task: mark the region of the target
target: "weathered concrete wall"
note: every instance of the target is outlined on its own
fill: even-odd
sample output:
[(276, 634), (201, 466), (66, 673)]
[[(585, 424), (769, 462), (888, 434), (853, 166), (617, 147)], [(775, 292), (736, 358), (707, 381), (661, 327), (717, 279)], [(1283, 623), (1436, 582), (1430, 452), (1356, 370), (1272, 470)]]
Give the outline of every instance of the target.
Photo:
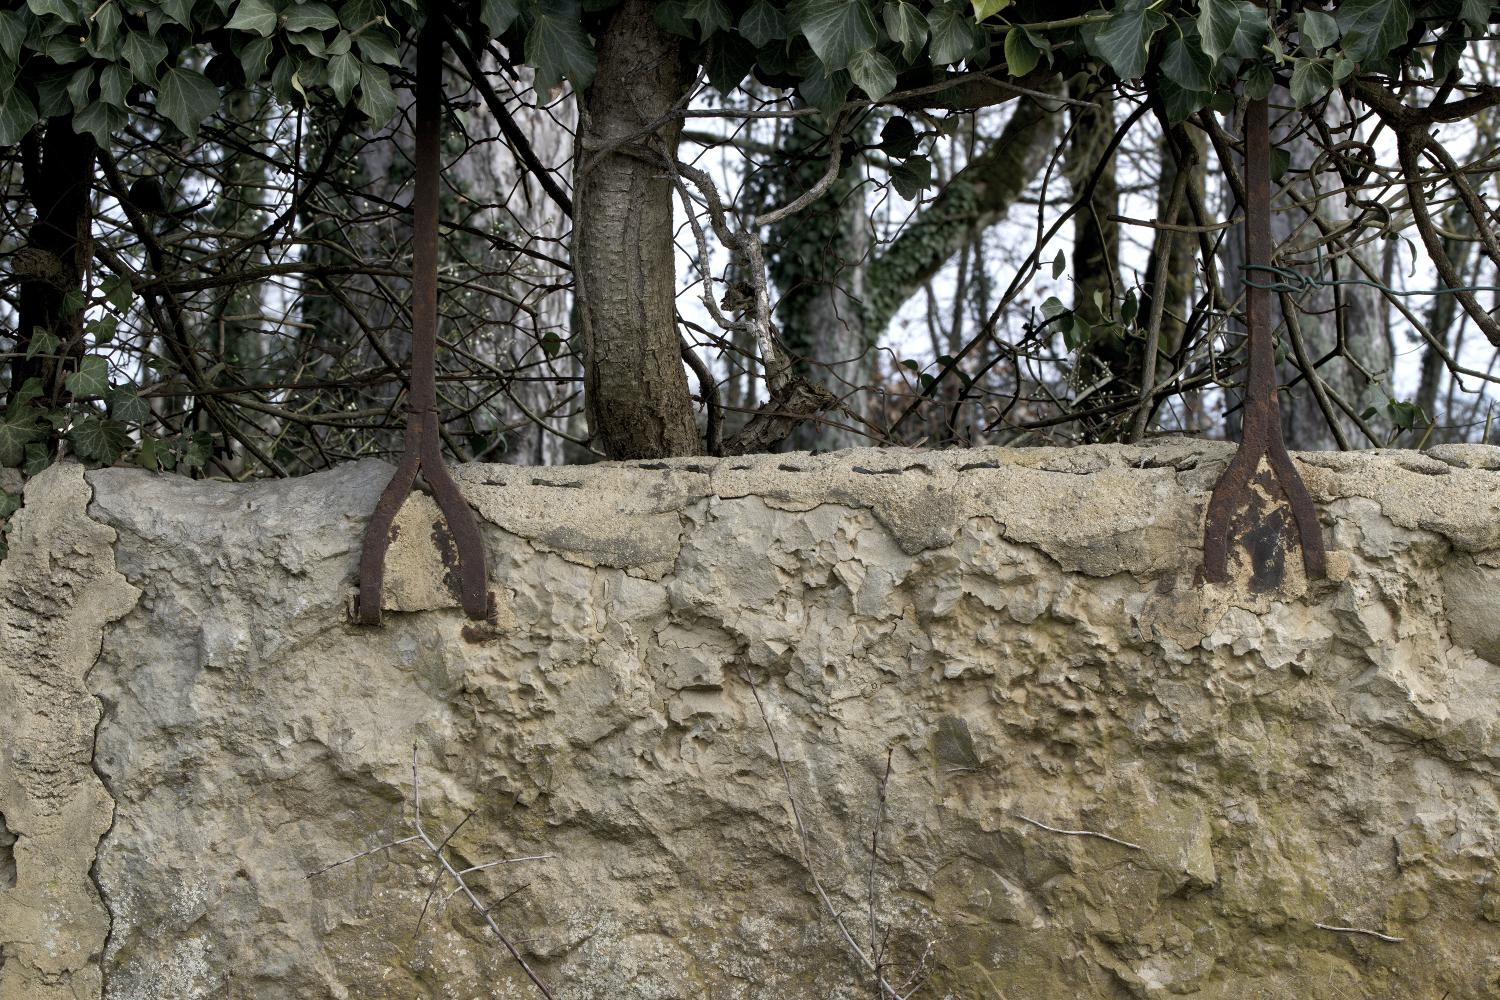
[[(1331, 547), (1331, 579), (1260, 596), (1196, 581), (1203, 501), (1229, 451), (1222, 445), (1165, 443), (1142, 449), (850, 453), (586, 468), (468, 467), (460, 478), (484, 519), (499, 620), (472, 642), (431, 551), (431, 504), (409, 504), (391, 560), (387, 625), (359, 630), (345, 620), (362, 526), (389, 469), (373, 462), (290, 483), (226, 486), (120, 471), (57, 470), (31, 482), (0, 576), (0, 815), (0, 945), (0, 998), (518, 998), (536, 994), (461, 897), (437, 898), (418, 929), (434, 870), (410, 844), (306, 878), (305, 874), (408, 832), (415, 744), (428, 826), (443, 830), (475, 810), (448, 850), (455, 865), (544, 854), (473, 877), (494, 918), (560, 998), (848, 998), (873, 996), (872, 980), (817, 898), (813, 873), (867, 954), (873, 915), (889, 982), (925, 975), (920, 997), (1500, 998), (1500, 449), (1299, 457)], [(872, 831), (888, 755), (885, 811), (872, 870)], [(812, 847), (804, 860), (790, 800), (795, 800)], [(770, 720), (793, 792), (788, 795), (765, 722)]]

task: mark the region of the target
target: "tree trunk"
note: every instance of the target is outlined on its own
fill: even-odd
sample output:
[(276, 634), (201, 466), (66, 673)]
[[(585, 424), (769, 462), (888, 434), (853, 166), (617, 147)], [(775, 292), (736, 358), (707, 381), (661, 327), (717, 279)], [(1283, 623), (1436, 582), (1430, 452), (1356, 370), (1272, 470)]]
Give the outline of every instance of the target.
[[(40, 138), (34, 130), (22, 142), (23, 184), (36, 214), (24, 248), (16, 254), (14, 269), (19, 285), (17, 355), (12, 364), (8, 399), (13, 397), (31, 377), (40, 380), (44, 400), (56, 401), (61, 391), (59, 358), (45, 355), (81, 355), (83, 348), (81, 296), (84, 279), (92, 253), (91, 234), (91, 196), (95, 162), (95, 144), (91, 136), (75, 133), (68, 117), (49, 118)], [(24, 358), (38, 332), (57, 338), (57, 348)]]
[[(861, 310), (871, 225), (862, 190), (863, 171), (847, 164), (838, 178), (818, 201), (769, 229), (769, 275), (781, 294), (775, 310), (782, 341), (792, 356), (798, 373), (829, 388), (858, 414), (867, 394), (860, 391), (873, 377), (872, 348)], [(806, 119), (797, 119), (782, 147), (782, 166), (778, 169), (780, 201), (788, 201), (812, 187), (827, 169), (827, 134)], [(817, 421), (800, 423), (785, 443), (790, 450), (828, 450), (868, 443), (858, 433)]]
[[(1453, 422), (1451, 413), (1438, 414), (1438, 399), (1443, 380), (1448, 373), (1447, 366), (1437, 344), (1446, 349), (1453, 343), (1452, 332), (1458, 311), (1456, 299), (1451, 295), (1434, 295), (1427, 310), (1426, 325), (1429, 333), (1438, 344), (1424, 343), (1416, 402), (1430, 424), (1439, 425), (1428, 441), (1432, 444), (1458, 439), (1453, 428), (1443, 431), (1441, 424)], [(1444, 250), (1461, 276), (1469, 272), (1471, 243), (1467, 238), (1475, 232), (1472, 216), (1458, 207), (1449, 213), (1447, 228), (1452, 235), (1443, 235)]]
[(679, 40), (656, 25), (648, 0), (625, 0), (614, 12), (599, 42), (597, 75), (583, 97), (575, 175), (574, 273), (578, 323), (585, 368), (585, 402), (596, 445), (611, 459), (650, 458), (698, 454), (704, 449), (696, 428), (676, 323), (672, 185), (653, 153), (675, 154), (682, 123), (674, 118), (648, 132), (680, 99), (691, 78)]
[[(1116, 127), (1113, 96), (1105, 89), (1090, 95), (1088, 79), (1074, 80), (1071, 97), (1089, 101), (1090, 108), (1071, 107), (1072, 133), (1065, 151), (1065, 171), (1074, 199), (1083, 198), (1092, 180), (1094, 189), (1074, 219), (1074, 246), (1071, 260), (1074, 283), (1073, 312), (1092, 327), (1091, 341), (1079, 347), (1074, 379), (1080, 393), (1101, 382), (1108, 383), (1089, 397), (1094, 405), (1136, 396), (1141, 361), (1139, 341), (1129, 338), (1114, 316), (1114, 302), (1118, 294), (1119, 225), (1109, 217), (1118, 213), (1119, 192), (1114, 152), (1108, 149)], [(1110, 440), (1122, 429), (1118, 419), (1082, 420), (1086, 440)]]

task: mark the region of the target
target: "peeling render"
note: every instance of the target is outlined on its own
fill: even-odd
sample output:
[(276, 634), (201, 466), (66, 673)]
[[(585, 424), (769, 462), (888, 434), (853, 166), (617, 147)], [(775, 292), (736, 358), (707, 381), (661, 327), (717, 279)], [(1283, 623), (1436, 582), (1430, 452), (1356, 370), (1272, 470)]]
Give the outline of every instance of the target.
[[(495, 914), (562, 998), (795, 1000), (869, 997), (869, 981), (815, 896), (766, 724), (774, 730), (819, 877), (861, 942), (874, 912), (892, 979), (920, 972), (931, 998), (1500, 998), (1500, 448), (1297, 456), (1327, 534), (1330, 578), (1309, 584), (1295, 573), (1273, 594), (1198, 579), (1203, 504), (1232, 446), (1168, 441), (1141, 448), (949, 452), (866, 451), (550, 469), (472, 465), (457, 472), (484, 523), (498, 620), (470, 637), (432, 545), (433, 504), (413, 496), (388, 559), (386, 626), (369, 631), (346, 621), (362, 529), (390, 469), (372, 461), (289, 482), (226, 486), (113, 469), (83, 477), (65, 469), (33, 481), (9, 560), (0, 703), (7, 732), (74, 734), (0, 749), (0, 812), (16, 835), (17, 889), (0, 893), (5, 962), (1, 998), (101, 995), (114, 1000), (528, 997), (523, 977), (461, 904), (436, 905), (417, 929), (431, 874), (416, 854), (392, 849), (308, 880), (305, 873), (402, 835), (415, 743), (431, 826), (477, 812), (451, 844), (456, 863), (548, 854), (549, 861), (491, 870), (480, 885)], [(41, 918), (32, 859), (47, 841), (51, 870), (76, 877)], [(892, 766), (876, 864), (869, 857), (876, 797), (888, 755)], [(40, 680), (86, 675), (94, 696), (52, 697)], [(75, 798), (90, 805), (49, 827), (32, 816)]]
[(110, 922), (90, 872), (101, 837), (109, 825), (113, 805), (92, 766), (94, 736), (101, 708), (84, 681), (99, 652), (104, 626), (133, 607), (137, 592), (113, 567), (114, 531), (86, 517), (89, 490), (80, 467), (61, 464), (32, 479), (26, 486), (25, 506), (13, 516), (8, 555), (0, 566), (0, 734), (0, 899), (0, 1000), (83, 1000), (102, 996), (99, 958)]

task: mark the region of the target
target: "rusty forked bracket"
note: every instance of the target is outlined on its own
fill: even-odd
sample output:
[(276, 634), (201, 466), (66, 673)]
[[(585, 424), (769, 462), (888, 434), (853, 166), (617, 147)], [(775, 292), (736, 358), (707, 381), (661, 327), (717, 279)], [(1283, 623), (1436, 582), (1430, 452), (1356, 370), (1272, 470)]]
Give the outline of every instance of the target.
[[(1238, 540), (1250, 554), (1252, 565), (1251, 590), (1272, 590), (1283, 581), (1287, 523), (1280, 501), (1291, 510), (1308, 578), (1324, 576), (1326, 556), (1317, 514), (1311, 498), (1285, 446), (1281, 427), (1270, 314), (1270, 291), (1249, 282), (1246, 292), (1246, 321), (1249, 343), (1249, 369), (1243, 413), (1242, 443), (1213, 490), (1206, 515), (1204, 543), (1204, 578), (1218, 584), (1228, 580), (1228, 554), (1232, 540)], [(1245, 119), (1245, 253), (1247, 267), (1272, 265), (1269, 108), (1266, 99), (1249, 101)]]
[(483, 544), (476, 516), (445, 466), (441, 452), (435, 372), (437, 320), (437, 228), (442, 92), (442, 33), (437, 5), (433, 5), (418, 44), (415, 145), (415, 188), (413, 200), (412, 317), (411, 379), (404, 452), (397, 470), (378, 501), (364, 537), (354, 618), (360, 624), (375, 625), (381, 622), (384, 565), (394, 519), (421, 473), (446, 520), (454, 551), (442, 553), (446, 562), (457, 556), (458, 583), (463, 609), (470, 618), (485, 619), (490, 612)]

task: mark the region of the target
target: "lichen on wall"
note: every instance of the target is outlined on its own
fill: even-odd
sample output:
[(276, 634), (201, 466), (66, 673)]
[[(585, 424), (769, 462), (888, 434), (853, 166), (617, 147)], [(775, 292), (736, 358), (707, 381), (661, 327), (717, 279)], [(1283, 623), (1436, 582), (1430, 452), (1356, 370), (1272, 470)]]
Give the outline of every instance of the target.
[(227, 486), (119, 470), (91, 473), (91, 517), (69, 530), (115, 532), (114, 564), (141, 596), (106, 632), (87, 683), (105, 707), (93, 763), (116, 802), (93, 872), (113, 926), (98, 960), (106, 998), (507, 998), (537, 995), (461, 897), (430, 899), (434, 870), (409, 843), (306, 878), (307, 873), (409, 833), (414, 745), (427, 824), (443, 831), (473, 812), (448, 847), (455, 866), (541, 856), (472, 875), (493, 916), (560, 998), (870, 998), (874, 978), (854, 952), (878, 953), (889, 983), (942, 998), (1500, 997), (1497, 764), (1500, 759), (1500, 449), (1298, 456), (1331, 548), (1328, 580), (1291, 579), (1275, 594), (1204, 585), (1198, 576), (1203, 503), (1229, 452), (1225, 445), (1166, 441), (1142, 448), (851, 452), (569, 468), (463, 467), (459, 480), (484, 521), (497, 619), (469, 633), (431, 546), (436, 509), (420, 496), (407, 505), (390, 558), (385, 626), (362, 630), (346, 621), (362, 529), (390, 468), (370, 461), (298, 481)]

